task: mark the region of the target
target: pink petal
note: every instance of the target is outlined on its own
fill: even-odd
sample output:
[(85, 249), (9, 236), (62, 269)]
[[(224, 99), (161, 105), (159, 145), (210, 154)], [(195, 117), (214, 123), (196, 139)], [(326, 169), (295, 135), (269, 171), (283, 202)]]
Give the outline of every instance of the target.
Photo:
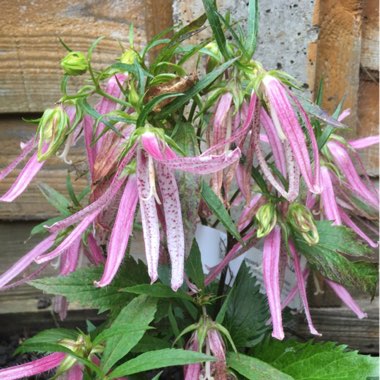
[(155, 200), (151, 193), (151, 187), (149, 179), (149, 175), (148, 158), (146, 154), (143, 150), (139, 149), (137, 152), (137, 162), (136, 166), (137, 182), (140, 204), (140, 208), (143, 230), (144, 241), (149, 275), (151, 279), (152, 283), (156, 281), (158, 277), (157, 271), (159, 258), (159, 248), (160, 238), (159, 225)]
[(98, 209), (98, 210), (89, 215), (85, 217), (59, 245), (51, 252), (44, 255), (41, 255), (35, 259), (35, 262), (39, 264), (49, 261), (59, 256), (66, 250), (71, 246), (76, 243), (77, 239), (82, 237), (81, 236), (89, 226), (92, 223), (102, 210), (103, 209)]
[(27, 143), (23, 145), (22, 151), (20, 155), (6, 167), (0, 171), (0, 180), (2, 180), (19, 165), (33, 149), (35, 145), (35, 138), (31, 138)]
[(34, 247), (31, 251), (18, 260), (13, 266), (0, 276), (0, 288), (1, 288), (18, 275), (24, 270), (34, 261), (36, 257), (42, 254), (48, 250), (54, 243), (56, 236), (54, 233), (45, 239)]
[(282, 143), (277, 133), (272, 121), (267, 113), (262, 106), (260, 109), (260, 121), (265, 130), (267, 137), (269, 145), (270, 144), (273, 154), (274, 161), (277, 167), (280, 171), (283, 176), (286, 177), (286, 163), (285, 156)]
[(65, 357), (65, 353), (54, 353), (44, 357), (40, 359), (35, 360), (28, 363), (6, 368), (0, 370), (0, 378), (3, 380), (11, 380), (20, 379), (32, 376), (37, 375), (44, 372), (49, 371), (59, 366)]
[(341, 225), (342, 223), (337, 203), (336, 202), (336, 198), (333, 187), (329, 171), (329, 169), (323, 166), (321, 169), (321, 181), (323, 189), (322, 188), (321, 198), (323, 206), (323, 212), (326, 218), (332, 221), (337, 225)]
[(68, 302), (66, 296), (56, 295), (53, 300), (53, 311), (58, 314), (61, 321), (63, 321), (65, 320), (67, 316), (68, 306)]
[(93, 234), (91, 233), (90, 233), (87, 238), (88, 248), (90, 255), (91, 259), (90, 260), (96, 265), (98, 265), (104, 263), (105, 259), (104, 258), (102, 249), (99, 246)]
[(368, 243), (371, 247), (376, 248), (378, 247), (378, 243), (375, 242), (358, 227), (352, 220), (343, 210), (344, 209), (339, 208), (339, 212), (342, 220), (344, 224), (351, 228), (355, 233)]
[(83, 378), (83, 369), (81, 365), (77, 364), (76, 364), (67, 371), (65, 375), (67, 375), (66, 376), (65, 380), (82, 380)]
[(325, 280), (326, 282), (347, 307), (351, 309), (357, 316), (360, 319), (367, 318), (367, 314), (361, 310), (359, 306), (346, 289), (341, 285), (330, 280), (326, 279)]
[(177, 154), (164, 142), (158, 139), (154, 133), (148, 131), (141, 135), (141, 142), (144, 149), (156, 160), (169, 160), (173, 159), (178, 158)]
[(43, 166), (45, 161), (39, 163), (37, 156), (37, 151), (29, 160), (25, 166), (21, 171), (14, 183), (8, 191), (1, 197), (0, 196), (0, 201), (7, 202), (11, 202), (17, 198), (23, 192)]
[(298, 254), (292, 241), (288, 240), (289, 248), (293, 258), (294, 266), (297, 282), (298, 289), (299, 291), (300, 297), (304, 306), (304, 309), (309, 328), (311, 334), (316, 335), (320, 335), (313, 325), (312, 319), (310, 313), (307, 297), (306, 290), (306, 283), (303, 276), (301, 268), (300, 261)]
[(272, 321), (273, 328), (272, 337), (280, 340), (284, 339), (284, 333), (282, 324), (281, 305), (281, 294), (279, 276), (279, 262), (280, 256), (281, 234), (281, 230), (277, 225), (265, 239), (263, 250), (263, 278), (268, 300)]
[(347, 109), (345, 109), (339, 116), (337, 120), (340, 122), (344, 120), (344, 119), (350, 115), (351, 111), (349, 108)]
[(179, 170), (191, 173), (196, 174), (202, 175), (209, 174), (222, 170), (239, 160), (240, 156), (240, 150), (238, 148), (232, 151), (218, 155), (210, 156), (201, 155), (196, 157), (187, 157), (168, 160), (156, 160), (161, 163), (166, 165), (174, 170)]
[(107, 258), (103, 274), (101, 280), (95, 283), (96, 286), (103, 287), (111, 283), (118, 270), (125, 255), (125, 253), (132, 230), (135, 213), (138, 199), (137, 184), (136, 177), (133, 175), (129, 177), (126, 185), (119, 205), (118, 211), (112, 231), (107, 253)]
[(353, 163), (347, 151), (340, 143), (330, 140), (327, 145), (332, 156), (334, 161), (339, 168), (341, 170), (353, 191), (357, 192), (361, 196), (365, 199), (372, 205), (375, 207), (378, 207), (378, 199), (376, 195), (368, 189), (361, 179), (357, 172)]
[(355, 149), (360, 150), (358, 149), (363, 149), (380, 143), (380, 136), (378, 135), (374, 136), (371, 136), (353, 140), (349, 141), (349, 144)]
[(47, 229), (52, 232), (56, 232), (68, 227), (78, 222), (87, 216), (91, 215), (95, 212), (99, 212), (103, 210), (106, 206), (110, 204), (118, 192), (120, 188), (125, 181), (127, 177), (121, 175), (126, 165), (130, 162), (132, 158), (135, 153), (136, 145), (132, 147), (119, 165), (118, 169), (112, 180), (112, 181), (109, 187), (104, 193), (104, 194), (95, 201), (86, 207), (76, 213), (65, 219), (55, 223)]
[(67, 250), (64, 254), (61, 255), (60, 262), (60, 275), (65, 276), (75, 271), (77, 267), (78, 263), (81, 241), (81, 237), (79, 237), (73, 243)]
[(263, 198), (262, 194), (256, 194), (251, 200), (248, 206), (244, 207), (244, 208), (238, 220), (237, 227), (238, 225), (238, 229), (240, 232), (245, 228), (246, 228), (251, 221), (259, 206), (261, 205)]
[(283, 85), (276, 79), (270, 76), (266, 76), (263, 80), (269, 102), (272, 119), (279, 133), (283, 133), (289, 142), (299, 168), (308, 187), (311, 192), (319, 192), (319, 189), (314, 180), (305, 137), (296, 115), (290, 103)]
[(174, 174), (165, 165), (157, 164), (157, 171), (158, 179), (165, 216), (167, 240), (168, 247), (171, 263), (172, 274), (171, 283), (171, 288), (175, 291), (182, 285), (184, 277), (184, 266), (185, 244), (181, 208), (177, 184)]

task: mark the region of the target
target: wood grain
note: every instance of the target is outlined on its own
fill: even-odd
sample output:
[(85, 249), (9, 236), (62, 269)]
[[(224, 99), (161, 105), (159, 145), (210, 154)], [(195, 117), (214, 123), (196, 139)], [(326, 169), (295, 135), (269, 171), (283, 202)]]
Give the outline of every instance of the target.
[[(9, 203), (0, 202), (0, 220), (43, 220), (55, 215), (57, 215), (57, 211), (45, 201), (46, 200), (38, 189), (37, 184), (42, 182), (51, 186), (62, 193), (67, 194), (65, 182), (69, 166), (56, 157), (53, 157), (46, 162), (43, 168), (23, 194), (13, 202)], [(3, 168), (19, 155), (20, 151), (20, 141), (25, 142), (35, 134), (35, 126), (22, 121), (21, 115), (12, 117), (2, 116), (0, 120), (0, 168)], [(26, 161), (22, 164), (5, 178), (4, 180), (0, 181), (0, 194), (4, 194), (14, 182)], [(83, 160), (84, 156), (84, 149), (83, 145), (80, 141), (77, 146), (72, 148), (70, 152), (70, 158), (74, 163)], [(73, 182), (75, 190), (79, 192), (87, 186), (87, 181), (85, 177)]]
[(117, 0), (87, 0), (83, 1), (57, 0), (53, 2), (21, 0), (16, 1), (0, 0), (1, 11), (0, 16), (0, 113), (19, 112), (38, 112), (49, 106), (60, 98), (59, 83), (62, 72), (59, 65), (60, 59), (66, 54), (58, 40), (59, 36), (74, 50), (86, 51), (92, 42), (99, 36), (105, 36), (93, 56), (95, 68), (103, 67), (115, 61), (121, 53), (118, 40), (128, 47), (129, 25), (134, 24), (136, 47), (140, 48), (152, 35), (171, 25), (171, 0), (142, 1), (138, 0), (121, 1)]
[(332, 112), (343, 97), (346, 96), (344, 107), (352, 110), (351, 116), (344, 121), (352, 127), (354, 135), (357, 122), (357, 112), (359, 81), (361, 42), (362, 8), (362, 0), (320, 0), (316, 10), (318, 23), (320, 30), (317, 49), (316, 66), (316, 75), (315, 86), (318, 86), (322, 77), (324, 82), (324, 98), (323, 107), (329, 111)]
[(364, 5), (363, 14), (363, 20), (361, 52), (361, 63), (362, 67), (368, 70), (372, 70), (377, 71), (379, 70), (379, 2), (376, 0), (366, 0)]
[(339, 307), (311, 308), (311, 313), (314, 325), (319, 332), (322, 333), (322, 337), (311, 336), (309, 332), (307, 324), (303, 315), (299, 317), (294, 333), (296, 336), (308, 339), (312, 338), (316, 341), (333, 341), (342, 344), (347, 344), (350, 348), (359, 350), (360, 352), (370, 354), (378, 354), (379, 350), (379, 344), (378, 337), (379, 331), (378, 298), (372, 302), (364, 300), (359, 301), (360, 306), (368, 315), (367, 319), (358, 320), (355, 314), (350, 310), (344, 307)]

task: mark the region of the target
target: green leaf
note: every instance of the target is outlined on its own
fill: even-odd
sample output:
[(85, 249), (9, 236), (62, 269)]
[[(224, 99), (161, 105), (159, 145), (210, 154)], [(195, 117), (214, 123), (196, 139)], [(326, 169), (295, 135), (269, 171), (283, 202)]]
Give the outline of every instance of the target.
[(54, 207), (64, 216), (69, 216), (70, 214), (69, 210), (70, 204), (69, 200), (68, 200), (60, 193), (53, 188), (48, 185), (44, 183), (39, 183), (38, 187), (41, 192), (50, 204)]
[(35, 352), (40, 350), (42, 345), (48, 343), (57, 344), (60, 340), (65, 339), (70, 339), (76, 341), (78, 336), (78, 332), (74, 330), (71, 330), (63, 328), (56, 328), (54, 329), (49, 329), (41, 332), (30, 338), (26, 340), (17, 348), (16, 353), (20, 354), (28, 352)]
[(270, 365), (256, 358), (241, 354), (242, 353), (234, 353), (230, 352), (227, 356), (227, 365), (231, 368), (239, 373), (249, 380), (293, 380), (292, 377), (282, 372)]
[(192, 301), (192, 297), (188, 295), (183, 291), (179, 290), (175, 292), (168, 286), (164, 284), (156, 283), (151, 285), (147, 284), (136, 285), (129, 287), (121, 289), (120, 291), (136, 294), (149, 296), (159, 298), (177, 298)]
[(232, 289), (231, 294), (228, 298), (227, 308), (223, 324), (231, 334), (232, 339), (237, 347), (250, 347), (263, 339), (264, 335), (270, 328), (266, 323), (269, 318), (269, 312), (266, 297), (260, 293), (260, 285), (256, 283), (256, 278), (250, 274), (248, 266), (243, 262), (240, 268)]
[(378, 376), (378, 358), (363, 355), (359, 355), (357, 351), (348, 351), (346, 345), (337, 346), (334, 342), (318, 343), (311, 342), (302, 343), (292, 340), (282, 341), (274, 340), (270, 340), (255, 348), (254, 353), (258, 359), (265, 361), (281, 371), (293, 377), (294, 380), (359, 380), (368, 379), (372, 376)]
[(46, 226), (50, 226), (64, 218), (64, 216), (60, 216), (52, 218), (51, 218), (45, 221), (44, 221), (33, 227), (30, 234), (33, 235), (44, 233), (48, 232), (46, 231), (48, 230), (44, 227)]
[(136, 127), (140, 127), (144, 126), (146, 120), (149, 114), (153, 110), (155, 106), (161, 102), (166, 99), (171, 98), (177, 97), (183, 95), (182, 93), (169, 93), (167, 94), (163, 94), (155, 97), (146, 104), (143, 109), (139, 115), (139, 116), (136, 123)]
[(336, 226), (332, 225), (331, 221), (317, 221), (316, 224), (319, 235), (319, 240), (318, 244), (310, 246), (306, 242), (296, 231), (293, 230), (294, 240), (297, 250), (305, 256), (309, 263), (326, 277), (334, 281), (352, 288), (360, 289), (371, 294), (375, 292), (378, 279), (377, 265), (368, 262), (358, 261), (351, 261), (341, 254), (359, 257), (368, 256), (371, 251), (363, 244), (358, 241), (352, 231), (343, 226)]
[(156, 65), (162, 62), (167, 61), (171, 61), (173, 55), (180, 43), (190, 37), (196, 31), (202, 27), (205, 22), (207, 18), (205, 14), (202, 15), (190, 23), (191, 24), (186, 25), (175, 33), (168, 44), (164, 47), (163, 47), (155, 60), (152, 66), (153, 71)]
[(198, 289), (204, 289), (204, 276), (202, 264), (201, 255), (198, 244), (194, 238), (190, 253), (185, 264), (185, 271), (191, 282), (192, 282), (196, 285)]
[(118, 291), (122, 288), (144, 282), (149, 282), (145, 264), (140, 261), (136, 262), (132, 257), (126, 257), (125, 263), (119, 270), (117, 275), (114, 279), (111, 284), (103, 288), (98, 288), (94, 286), (94, 281), (98, 281), (101, 277), (103, 272), (103, 267), (95, 267), (80, 269), (69, 275), (64, 277), (57, 276), (35, 280), (30, 282), (31, 285), (50, 294), (56, 294), (66, 296), (70, 302), (77, 302), (84, 306), (96, 308), (101, 312), (111, 309), (116, 309), (121, 307), (127, 303), (132, 297), (127, 293)]
[(259, 13), (258, 0), (250, 0), (249, 2), (248, 17), (247, 34), (246, 43), (246, 48), (247, 50), (250, 54), (251, 58), (254, 53), (255, 52), (257, 43), (258, 25), (259, 24), (258, 19)]
[(165, 107), (162, 110), (157, 117), (163, 118), (167, 116), (175, 111), (184, 105), (197, 94), (207, 87), (235, 62), (238, 58), (235, 58), (228, 61), (221, 65), (210, 73), (206, 75), (192, 87), (184, 93), (184, 95), (178, 97), (173, 101)]
[(204, 181), (202, 184), (201, 193), (203, 198), (207, 205), (217, 218), (223, 225), (230, 234), (238, 240), (241, 241), (241, 237), (232, 219), (228, 213), (224, 206), (218, 197), (210, 187)]
[(167, 341), (147, 334), (143, 336), (143, 337), (139, 342), (131, 351), (135, 353), (142, 353), (161, 349), (170, 348), (171, 344)]
[(118, 377), (130, 375), (151, 370), (172, 366), (176, 366), (208, 361), (215, 361), (213, 357), (197, 352), (178, 349), (163, 349), (144, 353), (118, 367), (109, 375), (109, 379), (113, 379)]
[[(121, 332), (116, 336), (107, 339), (105, 349), (101, 361), (101, 366), (105, 373), (109, 371), (115, 363), (129, 353), (134, 346), (139, 342), (149, 327), (149, 323), (153, 320), (156, 310), (156, 300), (143, 295), (134, 299), (125, 307), (122, 310), (111, 326), (108, 330), (116, 329)], [(120, 331), (118, 327), (124, 327), (124, 331)]]
[(227, 49), (226, 43), (226, 39), (220, 22), (216, 5), (215, 0), (202, 0), (204, 8), (216, 42), (221, 53), (226, 60), (230, 59)]

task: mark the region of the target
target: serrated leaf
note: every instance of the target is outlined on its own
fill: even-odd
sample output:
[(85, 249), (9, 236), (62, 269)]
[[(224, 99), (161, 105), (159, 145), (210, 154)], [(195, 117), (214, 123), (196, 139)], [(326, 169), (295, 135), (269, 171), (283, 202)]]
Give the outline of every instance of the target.
[(267, 363), (256, 358), (241, 354), (242, 353), (233, 353), (229, 352), (227, 356), (227, 365), (234, 370), (246, 378), (250, 380), (294, 380), (292, 377), (280, 371)]
[(142, 372), (171, 366), (184, 365), (207, 361), (215, 361), (213, 357), (197, 352), (178, 349), (163, 349), (144, 353), (116, 368), (108, 377), (112, 379), (123, 376), (131, 375)]
[(83, 306), (95, 308), (99, 309), (100, 313), (110, 309), (117, 309), (123, 306), (132, 298), (128, 293), (121, 292), (119, 289), (145, 282), (149, 282), (145, 264), (140, 261), (136, 262), (133, 258), (127, 257), (124, 264), (119, 270), (117, 275), (114, 279), (111, 284), (103, 288), (98, 288), (94, 286), (94, 281), (98, 281), (101, 277), (103, 272), (103, 266), (80, 269), (69, 275), (64, 277), (52, 277), (34, 280), (30, 282), (31, 285), (47, 293), (52, 294), (63, 295), (71, 302), (77, 302)]
[(185, 270), (187, 275), (192, 283), (196, 285), (198, 289), (204, 289), (204, 276), (202, 263), (200, 250), (198, 244), (194, 238), (190, 253), (185, 264)]
[(188, 295), (183, 291), (179, 290), (175, 292), (168, 286), (164, 284), (156, 283), (151, 285), (149, 284), (134, 285), (134, 286), (124, 288), (119, 291), (130, 293), (149, 296), (159, 298), (177, 298), (192, 301), (192, 297)]
[(237, 347), (249, 347), (260, 342), (270, 327), (266, 323), (269, 318), (269, 312), (266, 297), (260, 293), (260, 286), (256, 282), (256, 278), (251, 275), (244, 261), (240, 268), (229, 297), (223, 325), (227, 328), (231, 335), (232, 339)]
[(68, 200), (60, 193), (53, 188), (48, 185), (44, 183), (39, 183), (38, 187), (41, 192), (50, 204), (54, 207), (64, 216), (69, 216), (70, 214), (69, 210), (70, 204), (69, 200)]
[[(153, 320), (156, 310), (156, 300), (143, 295), (134, 299), (125, 307), (122, 310), (111, 326), (108, 330), (109, 332), (116, 328), (121, 333), (108, 339), (107, 338), (105, 349), (101, 361), (101, 366), (105, 373), (109, 371), (115, 363), (129, 353), (134, 346), (139, 342), (149, 327), (149, 323)], [(118, 329), (121, 326), (125, 327), (123, 332)]]
[(316, 343), (312, 342), (302, 343), (292, 340), (282, 341), (274, 340), (270, 340), (255, 348), (254, 353), (256, 357), (270, 364), (274, 367), (293, 377), (294, 380), (330, 380), (334, 379), (345, 380), (357, 380), (368, 379), (372, 376), (378, 376), (378, 358), (358, 354), (357, 351), (348, 351), (346, 346), (339, 346), (332, 342), (320, 343)]
[(216, 42), (221, 53), (226, 60), (230, 59), (226, 44), (226, 39), (221, 25), (216, 6), (215, 0), (202, 0), (204, 8)]
[(208, 86), (231, 66), (238, 58), (235, 58), (228, 61), (221, 65), (210, 73), (206, 75), (192, 87), (184, 93), (184, 95), (178, 97), (172, 102), (163, 108), (157, 117), (163, 118), (167, 116), (175, 111), (187, 103), (191, 99), (200, 92)]
[(238, 240), (241, 241), (241, 237), (237, 229), (235, 224), (222, 203), (218, 197), (210, 187), (204, 181), (202, 184), (201, 193), (203, 198), (207, 205), (217, 218), (221, 222), (228, 232)]
[(369, 252), (368, 247), (358, 241), (350, 230), (345, 227), (332, 225), (330, 221), (316, 221), (319, 234), (319, 240), (318, 244), (310, 246), (306, 242), (297, 232), (293, 231), (294, 235), (294, 242), (298, 251), (303, 254), (311, 265), (319, 271), (326, 277), (334, 281), (352, 288), (360, 289), (371, 294), (375, 292), (378, 279), (377, 265), (368, 262), (358, 261), (353, 262), (349, 260), (341, 254), (356, 256), (367, 256)]
[(56, 344), (63, 339), (70, 339), (76, 341), (78, 335), (78, 331), (62, 328), (56, 328), (54, 329), (49, 329), (41, 332), (30, 338), (26, 340), (17, 348), (16, 353), (21, 354), (19, 353), (33, 352), (41, 350), (42, 345), (47, 343)]

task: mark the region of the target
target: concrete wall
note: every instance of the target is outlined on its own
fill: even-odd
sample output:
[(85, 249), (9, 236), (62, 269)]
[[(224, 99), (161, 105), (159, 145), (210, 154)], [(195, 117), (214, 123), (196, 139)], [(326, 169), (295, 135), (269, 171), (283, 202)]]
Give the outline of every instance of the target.
[[(309, 62), (308, 53), (308, 47), (310, 43), (316, 41), (318, 37), (318, 28), (312, 25), (312, 20), (314, 8), (314, 0), (294, 0), (290, 1), (282, 0), (259, 0), (260, 19), (259, 30), (259, 43), (255, 58), (264, 64), (266, 69), (281, 69), (292, 75), (302, 83), (305, 88), (312, 88), (314, 76), (313, 61)], [(173, 16), (175, 22), (189, 22), (203, 12), (202, 0), (173, 0)], [(218, 6), (221, 11), (230, 10), (235, 19), (245, 20), (247, 16), (248, 1), (218, 0)]]

